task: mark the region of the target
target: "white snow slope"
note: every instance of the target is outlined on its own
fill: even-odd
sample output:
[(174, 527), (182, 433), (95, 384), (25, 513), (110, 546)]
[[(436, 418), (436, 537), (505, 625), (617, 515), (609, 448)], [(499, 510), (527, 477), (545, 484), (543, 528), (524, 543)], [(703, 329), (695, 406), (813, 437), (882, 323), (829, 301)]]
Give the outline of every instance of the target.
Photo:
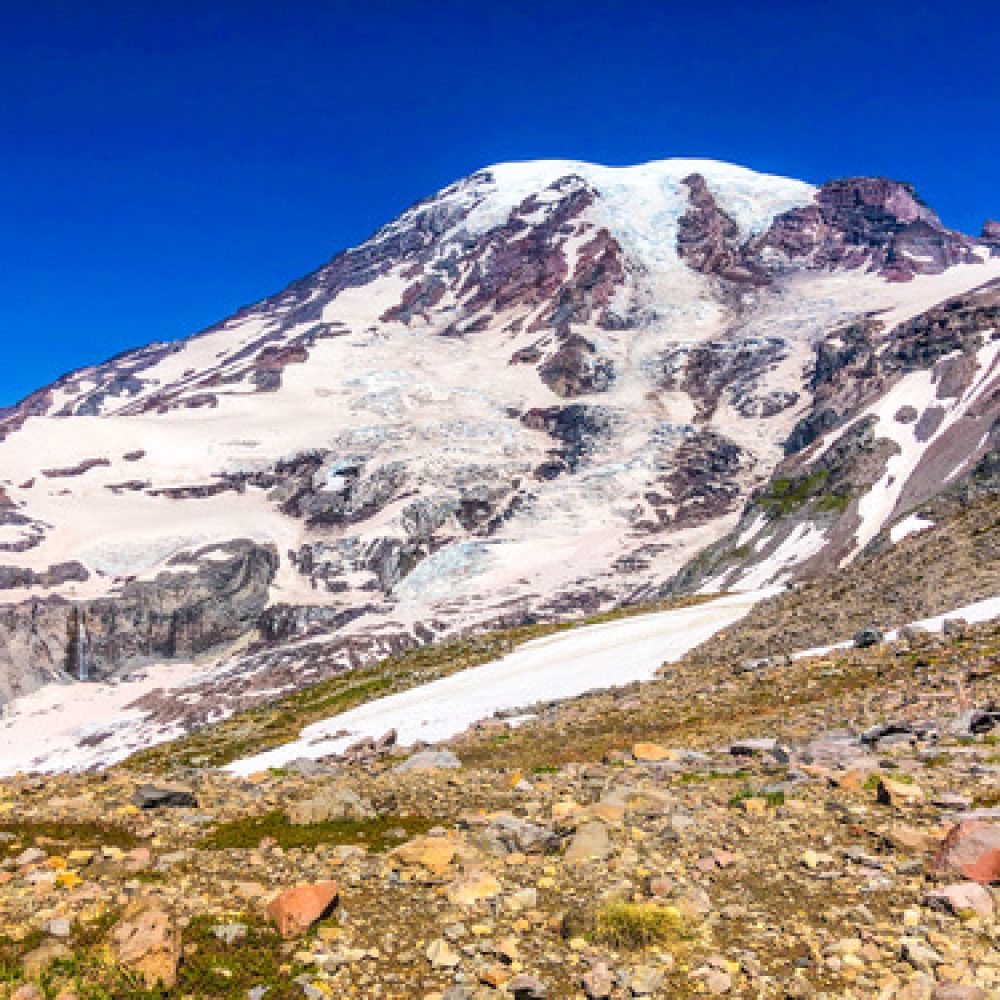
[(400, 745), (444, 740), (499, 711), (526, 708), (540, 702), (570, 698), (596, 688), (615, 686), (650, 679), (664, 662), (672, 662), (745, 614), (766, 592), (731, 596), (686, 608), (648, 614), (577, 629), (534, 640), (501, 659), (361, 706), (305, 728), (297, 741), (235, 763), (228, 768), (238, 774), (248, 774), (304, 757), (313, 759), (340, 752), (361, 738), (376, 738), (395, 728)]
[[(231, 764), (228, 770), (242, 776), (286, 764), (298, 758), (314, 759), (341, 752), (360, 738), (376, 739), (394, 727), (401, 745), (440, 741), (456, 735), (474, 722), (502, 710), (530, 707), (533, 703), (571, 697), (592, 689), (651, 679), (661, 664), (674, 661), (724, 627), (744, 616), (753, 604), (774, 591), (732, 595), (707, 604), (594, 626), (529, 642), (507, 657), (368, 704), (307, 727), (297, 741)], [(947, 618), (961, 618), (974, 624), (1000, 616), (1000, 598), (992, 598), (912, 624), (930, 631), (940, 631)], [(837, 646), (796, 655), (821, 655)], [(898, 636), (898, 629), (888, 634), (890, 642)]]

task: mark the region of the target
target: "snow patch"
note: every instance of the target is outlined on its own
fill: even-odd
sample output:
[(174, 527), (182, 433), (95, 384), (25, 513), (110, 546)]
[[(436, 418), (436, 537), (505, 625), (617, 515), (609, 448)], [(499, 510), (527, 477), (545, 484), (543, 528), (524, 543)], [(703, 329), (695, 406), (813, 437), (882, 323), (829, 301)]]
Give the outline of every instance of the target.
[(651, 679), (662, 664), (676, 660), (721, 629), (742, 618), (766, 593), (732, 595), (704, 604), (580, 628), (529, 642), (504, 658), (359, 707), (305, 728), (297, 741), (232, 764), (228, 770), (243, 775), (285, 764), (301, 756), (316, 759), (340, 752), (362, 737), (376, 738), (396, 728), (400, 745), (441, 741), (498, 712), (578, 695), (593, 689)]
[(918, 514), (911, 514), (891, 527), (890, 532), (891, 543), (895, 544), (912, 534), (918, 533), (928, 528), (933, 527), (935, 522)]

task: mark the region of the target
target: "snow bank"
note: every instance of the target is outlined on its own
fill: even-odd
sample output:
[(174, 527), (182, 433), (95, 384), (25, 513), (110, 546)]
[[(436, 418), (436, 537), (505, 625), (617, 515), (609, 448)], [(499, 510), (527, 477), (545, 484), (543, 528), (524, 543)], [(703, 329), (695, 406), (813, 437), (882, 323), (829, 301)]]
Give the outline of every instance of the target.
[(302, 756), (314, 759), (340, 752), (363, 737), (376, 738), (394, 728), (402, 746), (419, 741), (434, 742), (452, 737), (476, 721), (493, 716), (497, 712), (531, 705), (537, 702), (568, 698), (598, 688), (650, 679), (664, 662), (674, 661), (724, 627), (742, 618), (765, 593), (731, 595), (703, 605), (639, 616), (599, 625), (583, 627), (529, 642), (506, 657), (370, 703), (305, 728), (297, 741), (234, 763), (228, 770), (243, 775), (282, 765)]
[(891, 543), (895, 544), (907, 537), (934, 526), (934, 522), (917, 514), (911, 514), (891, 527), (890, 532)]

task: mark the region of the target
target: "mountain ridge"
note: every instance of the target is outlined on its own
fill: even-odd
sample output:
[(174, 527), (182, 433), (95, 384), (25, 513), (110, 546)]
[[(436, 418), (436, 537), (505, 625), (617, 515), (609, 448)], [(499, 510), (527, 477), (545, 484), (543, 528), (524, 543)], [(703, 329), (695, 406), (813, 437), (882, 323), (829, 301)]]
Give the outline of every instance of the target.
[[(311, 682), (377, 655), (488, 625), (600, 611), (666, 587), (751, 589), (804, 578), (857, 551), (900, 514), (896, 503), (862, 518), (896, 450), (912, 456), (896, 494), (920, 506), (927, 477), (911, 439), (917, 427), (939, 464), (963, 457), (974, 471), (995, 452), (993, 283), (1000, 277), (1000, 245), (947, 230), (908, 185), (879, 178), (840, 179), (817, 187), (716, 162), (672, 160), (616, 169), (562, 160), (494, 165), (448, 186), (298, 281), (182, 342), (148, 345), (67, 374), (0, 415), (0, 588), (0, 687), (9, 697), (77, 675), (75, 636), (86, 619), (96, 676), (114, 676), (147, 664), (221, 651), (240, 634), (263, 640), (227, 664), (229, 681), (253, 697)], [(910, 421), (873, 423), (864, 414), (918, 380)], [(199, 596), (229, 573), (219, 615), (206, 619)], [(943, 328), (953, 357), (932, 343)]]

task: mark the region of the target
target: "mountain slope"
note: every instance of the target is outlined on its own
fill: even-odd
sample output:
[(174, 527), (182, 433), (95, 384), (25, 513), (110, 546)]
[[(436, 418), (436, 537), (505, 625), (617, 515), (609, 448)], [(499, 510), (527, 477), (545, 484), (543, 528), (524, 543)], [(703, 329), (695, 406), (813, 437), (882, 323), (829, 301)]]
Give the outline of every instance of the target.
[[(184, 724), (196, 725), (240, 699), (264, 698), (377, 655), (482, 625), (580, 613), (658, 590), (686, 564), (682, 586), (764, 586), (854, 555), (907, 505), (922, 503), (936, 468), (961, 454), (974, 466), (992, 452), (994, 365), (989, 282), (1000, 278), (998, 243), (949, 231), (906, 185), (869, 177), (810, 185), (712, 162), (673, 160), (624, 169), (558, 161), (496, 165), (448, 187), (284, 291), (183, 342), (151, 345), (66, 376), (0, 417), (0, 596), (0, 694), (17, 695), (49, 680), (106, 676), (149, 663), (214, 655), (251, 633), (261, 641), (233, 653)], [(849, 479), (850, 499), (821, 502), (817, 521), (789, 520), (785, 482), (812, 484), (830, 462), (823, 483)], [(736, 557), (757, 535), (693, 564), (708, 546), (745, 536), (763, 516), (772, 542)], [(934, 309), (962, 319), (944, 354), (937, 347)], [(935, 443), (918, 451), (892, 421), (906, 404), (918, 411), (905, 430)]]

